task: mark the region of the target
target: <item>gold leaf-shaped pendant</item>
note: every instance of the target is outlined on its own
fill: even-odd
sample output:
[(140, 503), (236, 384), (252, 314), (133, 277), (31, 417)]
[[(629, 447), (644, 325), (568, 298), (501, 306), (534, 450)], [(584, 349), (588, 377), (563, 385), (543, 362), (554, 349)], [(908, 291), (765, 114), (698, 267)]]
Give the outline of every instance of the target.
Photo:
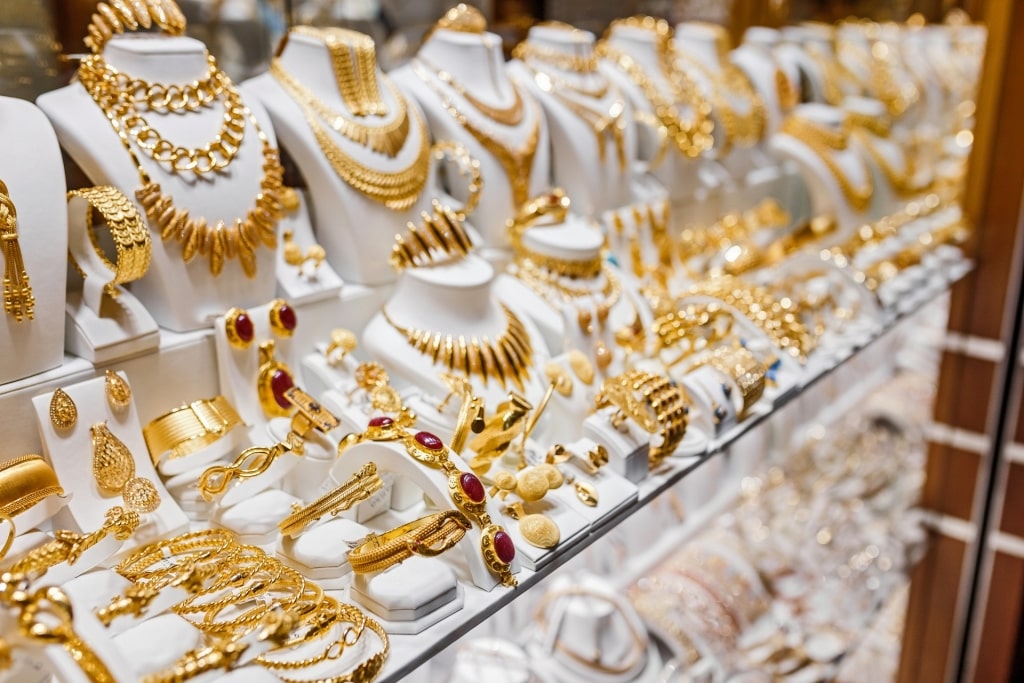
[(92, 468), (94, 477), (101, 490), (110, 493), (117, 493), (121, 491), (127, 482), (135, 476), (135, 465), (133, 457), (127, 446), (110, 431), (105, 422), (93, 424), (90, 430), (92, 439), (93, 455)]

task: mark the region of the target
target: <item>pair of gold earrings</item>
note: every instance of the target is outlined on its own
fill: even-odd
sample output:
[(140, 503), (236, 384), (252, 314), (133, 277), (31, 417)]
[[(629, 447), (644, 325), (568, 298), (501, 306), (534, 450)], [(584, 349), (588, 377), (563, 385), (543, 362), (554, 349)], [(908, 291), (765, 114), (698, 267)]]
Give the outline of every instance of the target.
[[(57, 388), (52, 395), (49, 407), (49, 417), (54, 428), (62, 431), (70, 429), (76, 424), (78, 415), (77, 407), (70, 395), (61, 388)], [(108, 403), (112, 409), (118, 412), (127, 408), (130, 404), (132, 396), (130, 387), (126, 381), (113, 371), (107, 370), (105, 374), (105, 392)]]
[[(247, 349), (255, 339), (255, 325), (251, 316), (244, 308), (232, 307), (225, 316), (225, 332), (229, 343), (234, 347), (240, 349)], [(272, 332), (277, 336), (286, 338), (293, 336), (298, 321), (296, 311), (285, 299), (275, 299), (271, 304), (269, 315), (269, 320)]]

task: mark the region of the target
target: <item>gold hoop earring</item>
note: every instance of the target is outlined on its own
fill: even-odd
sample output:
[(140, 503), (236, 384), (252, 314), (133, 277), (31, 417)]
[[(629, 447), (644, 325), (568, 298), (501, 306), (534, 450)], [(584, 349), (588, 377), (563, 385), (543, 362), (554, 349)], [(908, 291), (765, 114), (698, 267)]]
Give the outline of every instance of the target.
[(259, 344), (259, 368), (257, 384), (258, 397), (261, 407), (269, 417), (287, 417), (291, 415), (292, 403), (285, 394), (288, 390), (295, 386), (294, 377), (289, 367), (275, 358), (275, 343), (272, 339)]
[(127, 382), (116, 373), (108, 369), (105, 373), (105, 391), (108, 402), (111, 407), (116, 410), (122, 410), (128, 407), (130, 404), (132, 396), (130, 387)]
[(76, 424), (78, 415), (76, 405), (70, 396), (62, 388), (58, 388), (53, 392), (49, 406), (49, 414), (51, 422), (55, 429), (62, 430), (70, 429)]
[(278, 336), (285, 337), (291, 337), (297, 325), (297, 316), (294, 310), (288, 302), (282, 299), (275, 299), (271, 304), (269, 315), (271, 328), (274, 333)]

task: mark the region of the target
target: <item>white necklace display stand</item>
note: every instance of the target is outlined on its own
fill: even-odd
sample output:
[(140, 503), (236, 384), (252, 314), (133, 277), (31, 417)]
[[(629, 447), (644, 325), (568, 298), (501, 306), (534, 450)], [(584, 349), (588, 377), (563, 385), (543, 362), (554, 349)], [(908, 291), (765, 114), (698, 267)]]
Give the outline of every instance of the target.
[[(163, 242), (158, 232), (150, 225), (153, 248), (150, 272), (131, 289), (161, 326), (181, 332), (209, 327), (209, 320), (233, 305), (248, 306), (272, 298), (275, 290), (275, 251), (259, 245), (256, 250), (257, 275), (248, 279), (237, 260), (227, 258), (220, 276), (211, 275), (207, 258), (199, 256), (187, 265), (182, 259), (181, 247), (175, 242)], [(141, 186), (140, 175), (107, 118), (79, 82), (41, 96), (38, 102), (53, 124), (63, 147), (94, 183), (116, 186), (133, 199), (135, 190)], [(262, 146), (251, 123), (247, 120), (244, 140), (239, 153), (225, 172), (200, 178), (185, 173), (171, 174), (141, 153), (139, 159), (155, 182), (174, 198), (175, 206), (188, 210), (193, 217), (205, 217), (208, 223), (244, 217), (255, 201), (263, 174)], [(104, 57), (111, 66), (131, 76), (159, 83), (186, 83), (205, 77), (208, 67), (204, 45), (189, 37), (147, 36), (115, 36), (104, 48)], [(182, 115), (146, 111), (146, 118), (170, 140), (195, 143), (207, 139), (216, 131), (224, 114), (219, 106)], [(245, 101), (273, 146), (276, 140), (267, 116), (257, 102)]]
[(65, 287), (66, 276), (67, 215), (64, 208), (65, 187), (61, 156), (53, 131), (46, 118), (34, 105), (19, 99), (0, 97), (0, 146), (4, 151), (0, 158), (0, 179), (6, 184), (17, 211), (18, 241), (35, 301), (33, 320), (23, 319), (20, 323), (0, 308), (0, 385), (27, 377), (60, 366), (63, 360)]
[(524, 144), (535, 126), (540, 126), (526, 194), (532, 197), (549, 185), (548, 171), (551, 167), (548, 132), (542, 109), (529, 92), (519, 91), (524, 109), (522, 120), (515, 126), (500, 125), (477, 110), (449, 85), (438, 78), (433, 69), (441, 69), (467, 92), (488, 105), (503, 108), (513, 105), (516, 87), (506, 71), (501, 49), (501, 38), (493, 33), (468, 33), (438, 28), (421, 47), (412, 64), (400, 67), (390, 75), (419, 102), (425, 113), (435, 139), (453, 140), (463, 145), (480, 163), (480, 169), (487, 186), (472, 217), (473, 224), (480, 232), (486, 247), (498, 249), (506, 247), (505, 222), (516, 210), (508, 174), (498, 159), (470, 134), (447, 110), (438, 95), (437, 89), (477, 128), (511, 150), (524, 150)]
[(815, 51), (827, 60), (833, 56), (831, 43), (826, 39), (822, 39), (803, 26), (788, 26), (781, 29), (784, 41), (774, 49), (781, 63), (792, 63), (803, 76), (810, 102), (827, 103), (825, 80), (827, 76), (818, 60), (812, 58), (808, 51)]
[[(296, 164), (307, 184), (317, 241), (326, 249), (328, 261), (345, 280), (368, 285), (377, 285), (392, 282), (395, 276), (387, 261), (396, 234), (401, 232), (408, 221), (416, 222), (422, 210), (429, 210), (436, 183), (432, 169), (416, 202), (406, 211), (395, 211), (363, 195), (337, 175), (318, 143), (302, 109), (271, 73), (263, 73), (242, 85), (248, 99), (259, 99), (269, 114), (282, 144)], [(291, 33), (279, 57), (281, 66), (330, 109), (348, 115), (353, 120), (371, 127), (386, 126), (395, 120), (400, 108), (391, 89), (386, 87), (383, 74), (377, 69), (378, 89), (388, 112), (384, 117), (357, 117), (350, 114), (340, 94), (330, 55), (324, 42), (300, 33)], [(401, 150), (392, 158), (372, 150), (324, 127), (331, 139), (345, 154), (366, 167), (390, 173), (409, 167), (430, 141), (423, 139), (419, 121), (425, 120), (415, 101), (403, 94), (409, 119), (409, 131)]]
[[(851, 135), (851, 145), (860, 147), (861, 155), (872, 169), (874, 193), (873, 204), (873, 213), (880, 217), (896, 213), (903, 206), (898, 189), (892, 185), (875, 155), (879, 157), (896, 176), (907, 176), (910, 162), (900, 145), (889, 137), (882, 137), (866, 129), (854, 126), (855, 134)], [(858, 97), (847, 97), (844, 101), (844, 110), (882, 121), (887, 119), (886, 107), (880, 101)], [(910, 181), (917, 180), (911, 176)]]
[[(823, 248), (836, 244), (844, 243), (863, 222), (872, 209), (870, 205), (864, 213), (856, 211), (845, 197), (835, 176), (814, 150), (797, 138), (780, 131), (772, 137), (769, 144), (772, 151), (782, 158), (791, 160), (796, 163), (811, 194), (812, 216), (834, 216), (838, 227), (820, 241)], [(827, 150), (834, 163), (854, 187), (864, 187), (870, 180), (870, 173), (858, 148), (851, 143), (844, 151)], [(801, 118), (821, 127), (837, 131), (842, 127), (845, 115), (840, 109), (815, 103), (797, 106), (791, 115)]]
[(743, 42), (732, 51), (730, 55), (732, 60), (746, 75), (756, 90), (765, 108), (766, 124), (765, 139), (778, 129), (785, 113), (783, 98), (785, 91), (797, 92), (794, 84), (799, 82), (779, 62), (771, 50), (779, 38), (778, 30), (765, 27), (751, 27), (745, 32)]
[[(630, 164), (637, 154), (635, 125), (631, 123), (632, 111), (628, 99), (601, 73), (578, 73), (528, 58), (509, 62), (508, 70), (513, 79), (532, 93), (543, 106), (549, 127), (552, 147), (552, 178), (555, 185), (563, 188), (572, 199), (575, 212), (590, 217), (630, 202)], [(534, 26), (529, 30), (528, 41), (543, 49), (581, 60), (591, 59), (594, 53), (595, 36), (591, 32), (558, 26)], [(611, 112), (619, 114), (618, 123), (613, 119), (602, 119), (608, 129), (598, 135), (590, 123), (575, 112), (566, 101), (592, 112), (594, 117), (608, 117)], [(603, 87), (608, 87), (607, 94), (599, 98), (579, 94), (571, 88), (595, 92)], [(621, 151), (626, 161), (625, 167), (620, 167), (616, 134), (621, 138)], [(617, 134), (610, 129), (618, 124), (622, 127)], [(561, 82), (552, 79), (547, 73), (554, 73)], [(533, 65), (542, 67), (541, 72), (533, 71)], [(591, 172), (580, 173), (585, 168)]]

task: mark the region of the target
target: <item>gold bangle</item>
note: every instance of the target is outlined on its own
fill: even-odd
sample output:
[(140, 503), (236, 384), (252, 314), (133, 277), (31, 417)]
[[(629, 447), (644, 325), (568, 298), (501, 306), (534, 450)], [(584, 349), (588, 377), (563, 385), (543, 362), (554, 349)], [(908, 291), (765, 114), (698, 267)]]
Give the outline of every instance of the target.
[(396, 235), (389, 262), (394, 269), (399, 272), (408, 267), (418, 267), (434, 263), (438, 255), (456, 259), (466, 256), (474, 246), (461, 218), (450, 208), (435, 199), (432, 203), (433, 213), (421, 212), (421, 225), (408, 222), (406, 233)]
[(290, 515), (277, 524), (282, 534), (294, 537), (307, 526), (328, 514), (333, 516), (352, 507), (356, 504), (367, 499), (382, 488), (383, 483), (378, 474), (376, 464), (370, 461), (343, 484), (304, 507), (299, 507)]
[(40, 455), (30, 454), (0, 463), (0, 514), (13, 518), (29, 509), (51, 495), (64, 496), (64, 491), (54, 471)]
[(225, 397), (217, 396), (211, 399), (202, 399), (179, 407), (153, 420), (143, 428), (143, 435), (154, 465), (158, 466), (165, 456), (170, 460), (185, 457), (218, 441), (235, 428), (245, 424), (238, 414)]
[(658, 434), (661, 441), (650, 446), (649, 455), (651, 467), (656, 466), (675, 450), (685, 435), (688, 419), (688, 403), (684, 390), (666, 378), (639, 370), (631, 370), (621, 375), (605, 380), (595, 400), (597, 409), (613, 406), (619, 410), (611, 419), (614, 426), (619, 427), (624, 419), (631, 419), (649, 434)]
[[(67, 197), (69, 203), (76, 197), (86, 200), (86, 229), (93, 248), (103, 264), (113, 273), (113, 278), (104, 285), (105, 292), (114, 299), (119, 295), (118, 286), (139, 280), (146, 274), (150, 265), (152, 246), (148, 230), (134, 204), (121, 191), (109, 186), (100, 186), (91, 188), (69, 191)], [(116, 249), (116, 260), (112, 262), (100, 246), (93, 221), (94, 210), (100, 213), (106, 221)]]
[(218, 560), (225, 558), (229, 561), (233, 560), (241, 548), (236, 542), (233, 534), (225, 529), (212, 528), (188, 533), (142, 546), (126, 557), (114, 568), (117, 572), (132, 582), (149, 582), (160, 578), (169, 573), (180, 571), (182, 566), (188, 562)]
[(425, 557), (435, 557), (454, 547), (472, 527), (472, 523), (463, 513), (456, 510), (448, 510), (433, 514), (400, 526), (381, 535), (371, 534), (349, 552), (348, 559), (353, 571), (358, 574), (376, 573), (402, 562), (415, 554)]
[(13, 574), (35, 574), (41, 577), (50, 568), (63, 562), (73, 564), (88, 550), (96, 545), (111, 534), (118, 540), (125, 540), (133, 533), (140, 523), (140, 518), (137, 512), (126, 510), (118, 505), (106, 511), (104, 524), (92, 533), (84, 534), (63, 530), (56, 532), (55, 538), (32, 550), (14, 564), (9, 570)]
[(692, 369), (705, 365), (709, 365), (731, 379), (740, 391), (742, 400), (739, 416), (744, 416), (747, 412), (763, 395), (766, 383), (767, 367), (750, 350), (742, 346), (734, 347), (719, 347), (711, 351), (705, 358), (698, 361)]
[[(364, 621), (364, 626), (376, 634), (381, 642), (381, 648), (376, 652), (358, 664), (351, 670), (342, 674), (335, 675), (318, 679), (316, 683), (370, 683), (377, 678), (389, 654), (390, 648), (389, 638), (382, 625), (373, 619), (366, 617)], [(288, 666), (289, 663), (274, 661), (270, 665), (262, 654), (257, 660), (260, 664), (269, 668), (279, 669), (304, 668)], [(282, 683), (308, 683), (302, 679), (293, 679), (281, 676)], [(330, 657), (330, 653), (335, 643), (331, 643), (326, 651), (325, 659)], [(343, 609), (350, 606), (342, 605)]]

